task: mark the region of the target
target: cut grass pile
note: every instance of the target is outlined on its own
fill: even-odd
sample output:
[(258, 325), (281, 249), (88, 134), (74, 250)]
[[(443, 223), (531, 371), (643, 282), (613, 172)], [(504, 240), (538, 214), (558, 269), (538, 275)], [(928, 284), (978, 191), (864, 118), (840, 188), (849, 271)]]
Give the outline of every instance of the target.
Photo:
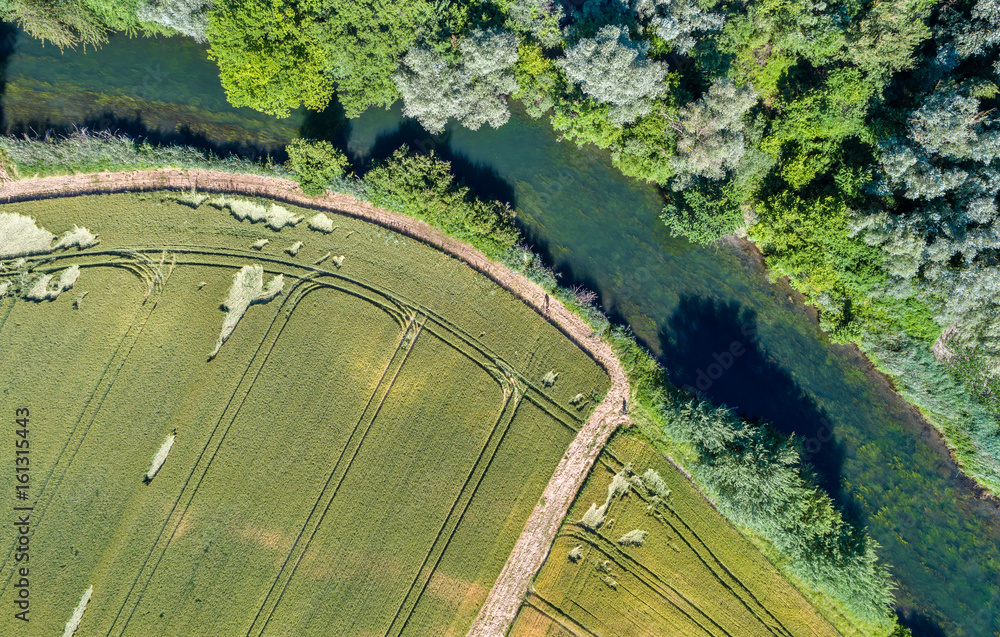
[(232, 334), (240, 320), (252, 304), (267, 303), (280, 294), (284, 287), (284, 277), (280, 274), (274, 276), (265, 288), (263, 281), (263, 267), (258, 264), (242, 267), (233, 277), (233, 281), (226, 299), (220, 307), (227, 313), (217, 342), (209, 358), (215, 358), (223, 345)]
[(81, 249), (92, 247), (98, 243), (98, 238), (87, 229), (74, 225), (72, 229), (66, 232), (54, 246), (52, 242), (57, 236), (46, 230), (38, 227), (35, 219), (14, 213), (0, 213), (0, 259), (15, 258), (48, 253), (73, 247)]
[(263, 222), (273, 230), (278, 231), (287, 226), (295, 226), (304, 218), (291, 212), (287, 208), (273, 204), (264, 205), (243, 199), (226, 196), (219, 196), (208, 201), (214, 207), (228, 209), (235, 218), (242, 221), (247, 219), (253, 223)]
[(323, 213), (318, 213), (309, 220), (308, 225), (309, 228), (327, 234), (332, 233), (335, 228), (333, 220)]
[[(344, 634), (465, 635), (566, 448), (587, 415), (568, 403), (577, 394), (601, 397), (609, 380), (590, 359), (520, 301), (463, 264), (426, 246), (349, 218), (335, 218), (344, 231), (322, 236), (304, 225), (284, 228), (282, 240), (306, 242), (313, 257), (331, 253), (321, 267), (261, 257), (269, 275), (246, 249), (255, 236), (228, 212), (185, 205), (162, 195), (117, 195), (11, 204), (8, 209), (64, 231), (75, 220), (95, 229), (113, 255), (60, 255), (60, 268), (86, 262), (87, 311), (74, 312), (69, 294), (39, 305), (10, 295), (0, 300), (0, 370), (11, 379), (9, 401), (32, 407), (33, 504), (33, 590), (45, 591), (45, 602), (33, 607), (32, 632), (59, 635), (84, 589), (95, 590), (78, 634), (147, 635)], [(218, 300), (245, 313), (212, 364), (204, 356), (220, 334)], [(282, 277), (283, 300), (246, 311), (255, 298), (279, 287), (270, 276)], [(171, 430), (178, 436), (149, 485), (136, 478), (152, 473)], [(16, 539), (12, 528), (0, 530), (0, 561), (8, 557)], [(14, 588), (0, 576), (0, 604), (10, 607)], [(558, 384), (546, 389), (539, 379), (552, 368), (562, 370)], [(503, 391), (503, 373), (516, 375), (520, 392)], [(0, 474), (0, 490), (14, 492), (11, 472)], [(165, 274), (151, 292), (147, 281), (152, 269)], [(0, 615), (0, 635), (12, 620)], [(333, 276), (337, 262), (350, 264)], [(130, 260), (138, 245), (147, 250)]]
[(78, 604), (69, 620), (64, 628), (63, 637), (72, 637), (78, 629), (83, 616), (93, 592), (93, 586), (90, 586), (83, 594)]
[(166, 439), (152, 459), (150, 466), (144, 477), (144, 482), (150, 483), (153, 479), (163, 466), (174, 443), (176, 436), (171, 433)]
[[(836, 636), (836, 632), (747, 540), (715, 511), (690, 483), (636, 432), (620, 432), (609, 442), (581, 491), (510, 632), (511, 637), (585, 635), (632, 637), (657, 635), (768, 637), (775, 635)], [(594, 500), (607, 495), (605, 514), (616, 523), (592, 528), (576, 522), (585, 507), (595, 508)]]
[(79, 265), (73, 265), (61, 272), (59, 277), (54, 286), (50, 284), (54, 278), (54, 275), (44, 275), (37, 279), (27, 291), (23, 297), (27, 300), (38, 302), (45, 301), (53, 301), (64, 291), (72, 289), (79, 277), (80, 271)]

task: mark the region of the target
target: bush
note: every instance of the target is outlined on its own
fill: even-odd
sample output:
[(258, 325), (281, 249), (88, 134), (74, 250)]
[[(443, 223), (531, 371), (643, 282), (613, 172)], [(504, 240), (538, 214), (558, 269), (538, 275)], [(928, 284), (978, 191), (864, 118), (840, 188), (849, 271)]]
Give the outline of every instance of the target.
[(349, 162), (344, 153), (337, 149), (328, 141), (305, 139), (297, 139), (286, 147), (289, 158), (284, 167), (298, 176), (300, 189), (307, 195), (314, 196), (322, 195), (332, 184), (344, 177)]
[(407, 146), (402, 146), (389, 159), (364, 175), (372, 203), (422, 220), (441, 229), (447, 234), (472, 245), (491, 258), (501, 259), (518, 243), (519, 235), (513, 224), (514, 213), (509, 206), (493, 201), (489, 202), (476, 198), (469, 188), (457, 182), (451, 174), (449, 162), (440, 160), (434, 155), (410, 155)]

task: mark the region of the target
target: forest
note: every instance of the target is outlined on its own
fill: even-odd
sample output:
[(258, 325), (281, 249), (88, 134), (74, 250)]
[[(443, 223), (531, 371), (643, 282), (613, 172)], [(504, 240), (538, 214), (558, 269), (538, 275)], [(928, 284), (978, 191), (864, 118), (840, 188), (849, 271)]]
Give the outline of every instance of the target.
[[(181, 35), (206, 43), (230, 102), (281, 117), (300, 107), (321, 111), (336, 99), (350, 118), (401, 101), (405, 113), (436, 134), (451, 120), (471, 129), (504, 126), (514, 99), (533, 117), (546, 119), (565, 140), (607, 149), (622, 174), (658, 185), (663, 197), (662, 221), (672, 233), (703, 244), (743, 236), (761, 249), (772, 277), (786, 277), (817, 310), (821, 327), (837, 342), (856, 343), (943, 434), (966, 473), (992, 492), (1000, 494), (1000, 323), (1000, 224), (996, 199), (1000, 191), (1000, 3), (995, 0), (532, 0), (215, 0), (0, 0), (0, 17), (59, 47), (98, 47), (110, 31)], [(830, 594), (857, 616), (885, 631), (891, 590), (870, 538), (844, 522), (801, 465), (794, 441), (697, 402), (651, 389), (645, 405), (668, 437), (695, 450), (700, 460), (695, 476), (720, 501), (724, 515), (767, 539), (798, 566), (796, 575)], [(504, 212), (455, 189), (436, 161), (400, 157), (371, 173), (371, 197), (430, 217), (461, 209), (449, 231), (461, 235), (470, 223), (479, 225), (468, 237), (504, 236), (483, 246), (493, 256), (512, 248)], [(321, 192), (350, 169), (341, 153), (319, 143), (304, 142), (289, 149), (289, 166), (313, 192)], [(439, 193), (439, 206), (411, 193), (422, 188)], [(745, 506), (747, 489), (758, 494), (759, 508)]]

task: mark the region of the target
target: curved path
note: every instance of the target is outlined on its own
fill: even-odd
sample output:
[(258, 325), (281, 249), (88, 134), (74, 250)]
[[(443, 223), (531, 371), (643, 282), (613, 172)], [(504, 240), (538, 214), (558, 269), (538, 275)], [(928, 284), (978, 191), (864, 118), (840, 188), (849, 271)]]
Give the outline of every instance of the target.
[(555, 326), (589, 355), (608, 373), (612, 384), (605, 398), (595, 409), (566, 451), (535, 508), (469, 633), (469, 637), (496, 637), (506, 634), (516, 615), (531, 581), (544, 562), (561, 523), (607, 440), (616, 428), (629, 420), (621, 411), (622, 402), (629, 397), (628, 381), (610, 346), (592, 334), (591, 328), (558, 301), (550, 298), (541, 287), (503, 265), (492, 261), (478, 250), (421, 221), (377, 207), (348, 195), (332, 194), (311, 198), (301, 193), (296, 182), (277, 178), (195, 170), (163, 169), (159, 170), (85, 174), (6, 181), (0, 185), (0, 203), (70, 196), (170, 189), (179, 189), (261, 196), (311, 209), (346, 215), (374, 223), (435, 247), (461, 260), (515, 295)]

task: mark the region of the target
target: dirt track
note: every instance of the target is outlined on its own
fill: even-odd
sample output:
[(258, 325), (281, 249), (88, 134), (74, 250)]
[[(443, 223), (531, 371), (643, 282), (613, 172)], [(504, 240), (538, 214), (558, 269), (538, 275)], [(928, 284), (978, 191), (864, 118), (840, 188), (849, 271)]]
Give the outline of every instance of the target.
[(375, 223), (436, 247), (461, 260), (511, 292), (534, 309), (590, 355), (609, 375), (612, 385), (603, 402), (598, 405), (567, 450), (536, 506), (468, 635), (472, 637), (497, 637), (507, 633), (531, 581), (544, 562), (560, 525), (582, 484), (611, 433), (628, 418), (620, 413), (623, 400), (629, 396), (628, 382), (620, 365), (609, 346), (598, 338), (591, 338), (591, 327), (554, 299), (549, 299), (543, 289), (505, 266), (491, 261), (481, 252), (418, 220), (380, 208), (346, 195), (331, 195), (315, 198), (304, 196), (292, 180), (209, 171), (163, 170), (88, 174), (9, 181), (0, 184), (0, 203), (76, 195), (192, 188), (202, 191), (260, 196), (313, 209), (343, 214)]

